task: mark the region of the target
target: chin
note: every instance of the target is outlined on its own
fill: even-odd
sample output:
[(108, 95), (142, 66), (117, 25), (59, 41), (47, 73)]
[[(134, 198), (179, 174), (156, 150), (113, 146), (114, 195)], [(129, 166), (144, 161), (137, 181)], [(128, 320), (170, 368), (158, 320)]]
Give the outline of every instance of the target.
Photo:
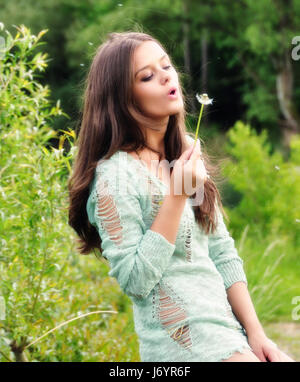
[(183, 104), (179, 105), (178, 107), (174, 107), (172, 111), (171, 111), (169, 115), (172, 115), (177, 114), (183, 111), (183, 106), (184, 108)]

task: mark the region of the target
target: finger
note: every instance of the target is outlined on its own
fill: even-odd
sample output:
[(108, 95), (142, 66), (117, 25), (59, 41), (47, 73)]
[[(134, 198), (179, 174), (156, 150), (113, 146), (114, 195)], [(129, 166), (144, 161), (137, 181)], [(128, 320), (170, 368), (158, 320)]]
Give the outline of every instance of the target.
[(201, 154), (202, 152), (201, 143), (199, 138), (198, 138), (196, 143), (196, 147), (200, 152)]
[(180, 157), (180, 160), (189, 160), (192, 152), (194, 148), (193, 145), (194, 144), (191, 144), (188, 149), (184, 151)]
[(264, 353), (263, 349), (259, 349), (258, 351), (254, 351), (255, 355), (258, 357), (261, 362), (268, 362), (268, 358), (266, 354)]
[(190, 157), (191, 160), (193, 160), (198, 157), (199, 157), (200, 153), (201, 155), (200, 141), (198, 138), (197, 141), (193, 151)]
[(196, 140), (199, 142), (199, 146), (200, 152), (202, 152), (201, 143), (199, 138)]
[(282, 351), (281, 350), (282, 360), (284, 362), (295, 362), (295, 360), (294, 360), (285, 353)]
[(197, 148), (198, 152), (199, 150), (200, 156), (202, 154), (201, 143), (200, 144), (200, 139), (197, 139), (197, 146), (196, 144)]
[(270, 362), (279, 362), (281, 361), (280, 357), (277, 353), (276, 351), (270, 351), (267, 356), (267, 358), (268, 358)]
[(263, 353), (259, 353), (261, 354), (256, 354), (258, 358), (259, 358), (261, 362), (268, 362), (268, 357), (265, 357)]

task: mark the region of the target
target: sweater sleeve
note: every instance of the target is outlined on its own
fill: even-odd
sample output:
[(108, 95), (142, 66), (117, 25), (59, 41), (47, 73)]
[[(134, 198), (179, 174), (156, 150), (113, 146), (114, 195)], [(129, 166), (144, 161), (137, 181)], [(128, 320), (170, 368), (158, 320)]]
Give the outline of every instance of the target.
[(217, 228), (214, 234), (209, 234), (208, 239), (209, 256), (212, 260), (223, 279), (225, 287), (225, 289), (229, 288), (231, 285), (239, 281), (244, 281), (248, 287), (247, 279), (243, 267), (243, 260), (239, 256), (232, 237), (230, 235), (223, 220), (223, 216), (218, 206), (217, 207)]
[(125, 167), (106, 161), (101, 171), (96, 171), (95, 187), (93, 188), (94, 196), (94, 203), (87, 208), (92, 211), (90, 222), (95, 224), (101, 239), (102, 255), (108, 260), (111, 269), (109, 275), (116, 278), (122, 290), (129, 296), (140, 298), (146, 298), (161, 278), (164, 271), (168, 266), (169, 261), (175, 250), (175, 244), (170, 243), (163, 235), (150, 229), (146, 229), (143, 219), (138, 188), (126, 172)]

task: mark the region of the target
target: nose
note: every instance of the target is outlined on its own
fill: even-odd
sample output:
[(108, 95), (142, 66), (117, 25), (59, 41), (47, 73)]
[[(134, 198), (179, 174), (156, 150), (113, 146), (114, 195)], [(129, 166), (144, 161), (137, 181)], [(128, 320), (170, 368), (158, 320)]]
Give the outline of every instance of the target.
[(167, 82), (168, 81), (170, 81), (171, 75), (170, 73), (166, 72), (165, 71), (162, 75), (161, 79), (161, 83), (163, 84)]

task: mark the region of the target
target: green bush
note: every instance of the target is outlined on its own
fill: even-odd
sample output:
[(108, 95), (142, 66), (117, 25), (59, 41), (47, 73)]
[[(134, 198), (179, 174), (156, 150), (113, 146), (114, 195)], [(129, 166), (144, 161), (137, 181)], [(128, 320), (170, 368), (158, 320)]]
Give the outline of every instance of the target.
[[(58, 138), (58, 134), (51, 128), (53, 117), (68, 116), (62, 112), (59, 100), (54, 107), (48, 99), (51, 90), (46, 86), (42, 86), (36, 79), (38, 71), (43, 71), (47, 67), (46, 54), (39, 53), (32, 57), (33, 50), (42, 43), (38, 41), (46, 31), (41, 31), (37, 37), (30, 34), (30, 30), (22, 25), (14, 38), (7, 32), (0, 68), (0, 101), (1, 105), (0, 156), (0, 230), (1, 234), (0, 269), (0, 361), (102, 361), (139, 361), (137, 337), (134, 333), (132, 313), (129, 297), (123, 295), (116, 281), (108, 277), (108, 265), (94, 257), (78, 255), (75, 246), (75, 236), (68, 224), (68, 203), (67, 182), (72, 160), (77, 148), (74, 144), (75, 133), (70, 129), (60, 136), (58, 150), (50, 146), (50, 139)], [(71, 150), (67, 154), (63, 142), (67, 139)]]
[(236, 235), (240, 236), (245, 226), (250, 223), (257, 231), (263, 233), (263, 237), (270, 233), (288, 237), (295, 246), (299, 248), (300, 244), (300, 205), (299, 201), (300, 189), (300, 137), (296, 136), (292, 142), (289, 161), (285, 161), (278, 151), (271, 153), (271, 146), (267, 141), (267, 133), (264, 129), (260, 135), (248, 126), (239, 121), (227, 132), (229, 140), (225, 150), (231, 155), (232, 159), (224, 162), (223, 171), (233, 189), (241, 194), (240, 202), (230, 212), (231, 228), (235, 231)]
[[(68, 290), (65, 285), (64, 275), (69, 247), (69, 236), (61, 218), (65, 213), (63, 206), (66, 196), (65, 175), (70, 167), (69, 161), (71, 156), (63, 156), (63, 148), (48, 150), (44, 145), (58, 134), (48, 125), (51, 118), (60, 115), (65, 115), (60, 108), (59, 101), (52, 107), (48, 99), (49, 91), (48, 86), (43, 86), (35, 79), (37, 71), (43, 71), (47, 65), (45, 59), (47, 55), (39, 53), (32, 57), (33, 50), (40, 44), (39, 40), (46, 31), (41, 31), (38, 36), (33, 36), (27, 28), (22, 25), (14, 39), (8, 32), (0, 66), (1, 85), (0, 90), (1, 109), (0, 120), (0, 166), (1, 170), (0, 199), (1, 208), (0, 225), (1, 237), (0, 272), (1, 276), (0, 293), (4, 298), (6, 314), (2, 324), (2, 339), (14, 352), (16, 359), (23, 359), (22, 348), (34, 338), (44, 326), (38, 323), (45, 322), (54, 326), (52, 314), (63, 297), (68, 295)], [(62, 136), (61, 145), (66, 137)]]
[(292, 300), (294, 296), (299, 295), (300, 237), (300, 205), (299, 201), (300, 189), (300, 136), (295, 136), (291, 143), (290, 154), (288, 160), (284, 160), (281, 153), (273, 151), (265, 130), (259, 135), (250, 126), (238, 121), (227, 133), (228, 140), (224, 150), (231, 156), (222, 162), (222, 172), (235, 195), (239, 195), (238, 202), (228, 211), (229, 219), (228, 225), (232, 235), (236, 240), (240, 255), (243, 259), (245, 268), (249, 283), (248, 287), (253, 300), (259, 318), (263, 322), (281, 319), (292, 320), (291, 314), (293, 307)]

